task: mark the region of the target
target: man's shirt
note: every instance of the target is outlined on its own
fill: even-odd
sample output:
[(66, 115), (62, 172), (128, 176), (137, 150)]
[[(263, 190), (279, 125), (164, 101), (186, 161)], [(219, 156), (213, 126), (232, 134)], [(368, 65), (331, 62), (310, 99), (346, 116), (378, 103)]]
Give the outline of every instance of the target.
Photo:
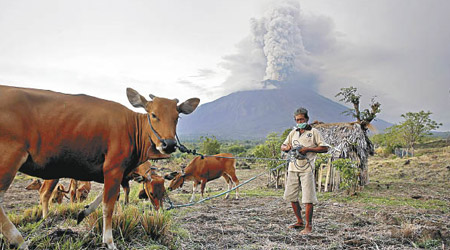
[[(293, 148), (299, 145), (306, 147), (310, 147), (312, 148), (320, 146), (331, 147), (323, 139), (319, 131), (315, 128), (311, 128), (311, 130), (305, 130), (301, 135), (299, 130), (293, 129), (289, 134), (283, 144), (289, 145)], [(314, 169), (314, 164), (316, 157), (317, 153), (312, 152), (308, 152), (306, 155), (306, 159), (300, 160), (296, 160), (289, 163), (288, 171), (302, 172), (307, 171), (311, 171), (310, 167)]]

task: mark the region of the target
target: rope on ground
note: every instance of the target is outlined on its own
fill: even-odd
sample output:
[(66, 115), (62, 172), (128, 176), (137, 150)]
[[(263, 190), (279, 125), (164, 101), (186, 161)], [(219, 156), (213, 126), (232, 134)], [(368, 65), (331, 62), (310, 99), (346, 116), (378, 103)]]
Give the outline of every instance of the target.
[[(165, 210), (170, 210), (176, 208), (192, 206), (198, 204), (202, 203), (208, 200), (219, 197), (225, 194), (229, 193), (238, 188), (254, 180), (260, 176), (264, 175), (267, 172), (265, 171), (241, 183), (233, 188), (229, 190), (210, 197), (205, 198), (198, 201), (180, 205), (173, 205), (168, 195), (167, 197), (170, 207)], [(276, 170), (280, 168), (289, 162), (291, 160), (283, 160), (287, 162), (285, 162), (269, 170), (269, 173)]]

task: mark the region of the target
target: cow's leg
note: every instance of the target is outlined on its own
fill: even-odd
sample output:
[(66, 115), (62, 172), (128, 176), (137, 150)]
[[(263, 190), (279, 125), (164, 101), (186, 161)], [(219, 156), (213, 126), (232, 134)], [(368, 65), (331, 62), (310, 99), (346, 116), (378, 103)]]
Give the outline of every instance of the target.
[(114, 206), (118, 196), (120, 190), (120, 186), (123, 176), (123, 172), (121, 172), (119, 165), (109, 165), (109, 168), (105, 171), (104, 178), (103, 206), (103, 243), (107, 245), (108, 249), (116, 249), (113, 238), (112, 229), (112, 217), (114, 210)]
[(190, 202), (193, 202), (195, 198), (195, 193), (198, 186), (199, 182), (198, 183), (195, 179), (193, 182), (193, 186), (192, 195), (190, 199)]
[(0, 151), (2, 154), (0, 160), (0, 233), (4, 235), (9, 242), (20, 249), (28, 249), (28, 247), (19, 231), (17, 229), (11, 222), (8, 217), (5, 213), (3, 209), (3, 202), (4, 194), (11, 184), (18, 170), (25, 162), (28, 156), (28, 153), (19, 150), (11, 145), (0, 145)]
[(101, 192), (95, 199), (95, 200), (85, 207), (85, 209), (78, 214), (77, 223), (78, 224), (87, 216), (93, 212), (98, 207), (102, 200), (103, 196), (103, 192)]
[[(232, 183), (231, 179), (227, 173), (225, 173), (222, 175), (228, 185), (228, 191), (232, 188), (233, 182)], [(225, 199), (228, 199), (229, 195), (229, 194), (228, 192), (225, 196)]]
[(202, 199), (204, 196), (204, 191), (207, 181), (207, 179), (202, 179), (201, 182), (201, 191)]
[(78, 202), (77, 192), (78, 188), (78, 181), (74, 179), (71, 179), (69, 186), (70, 198), (71, 203), (75, 203)]
[(129, 203), (129, 196), (130, 190), (129, 181), (123, 181), (121, 184), (122, 188), (124, 192), (124, 203), (127, 204)]
[(51, 180), (45, 180), (39, 191), (40, 195), (40, 199), (42, 206), (43, 218), (45, 218), (48, 216), (49, 206), (49, 202), (52, 196), (53, 192), (59, 181), (59, 179), (53, 179)]
[[(235, 187), (239, 185), (240, 182), (239, 181), (237, 177), (234, 172), (230, 174), (230, 175)], [(236, 188), (236, 199), (239, 199), (239, 188)]]

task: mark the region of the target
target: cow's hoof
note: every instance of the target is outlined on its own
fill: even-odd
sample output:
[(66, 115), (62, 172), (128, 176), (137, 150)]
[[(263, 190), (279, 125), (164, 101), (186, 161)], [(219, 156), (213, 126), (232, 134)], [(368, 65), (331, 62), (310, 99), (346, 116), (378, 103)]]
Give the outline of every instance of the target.
[(21, 243), (16, 243), (18, 244), (11, 243), (10, 246), (11, 249), (28, 250), (29, 250), (28, 245), (28, 243), (27, 242), (23, 242)]
[(82, 222), (85, 217), (85, 213), (86, 212), (82, 211), (78, 214), (77, 221), (77, 225), (80, 224), (81, 220)]

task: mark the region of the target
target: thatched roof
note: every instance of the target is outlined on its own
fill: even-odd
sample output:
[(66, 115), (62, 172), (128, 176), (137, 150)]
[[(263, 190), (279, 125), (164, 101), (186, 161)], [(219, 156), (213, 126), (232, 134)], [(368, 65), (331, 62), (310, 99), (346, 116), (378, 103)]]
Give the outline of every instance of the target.
[(358, 160), (361, 165), (366, 165), (368, 158), (368, 156), (373, 154), (374, 150), (373, 145), (368, 138), (365, 132), (357, 122), (353, 122), (351, 123), (340, 123), (318, 124), (313, 124), (312, 126), (320, 131), (325, 141), (332, 146), (331, 152), (334, 158), (350, 158), (354, 160)]

